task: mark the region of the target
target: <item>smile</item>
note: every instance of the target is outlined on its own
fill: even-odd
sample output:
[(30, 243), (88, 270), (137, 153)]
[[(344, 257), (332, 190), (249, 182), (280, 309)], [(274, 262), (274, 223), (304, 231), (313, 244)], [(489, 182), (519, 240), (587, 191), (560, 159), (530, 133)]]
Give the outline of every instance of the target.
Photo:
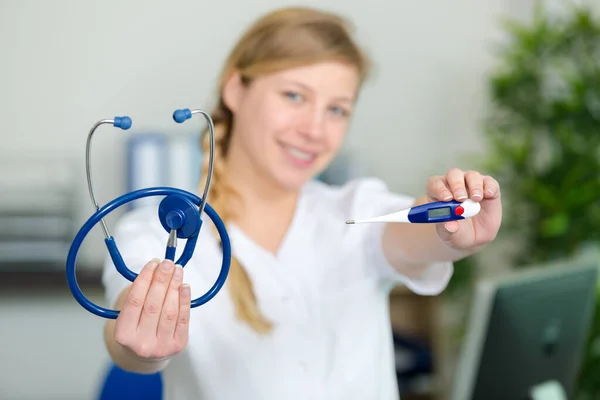
[(304, 151), (292, 146), (284, 145), (283, 144), (283, 148), (285, 152), (294, 163), (300, 166), (307, 166), (311, 164), (317, 158), (317, 153)]
[(287, 147), (286, 150), (289, 154), (300, 159), (307, 161), (309, 161), (315, 158), (317, 156), (313, 153), (308, 153), (292, 147)]

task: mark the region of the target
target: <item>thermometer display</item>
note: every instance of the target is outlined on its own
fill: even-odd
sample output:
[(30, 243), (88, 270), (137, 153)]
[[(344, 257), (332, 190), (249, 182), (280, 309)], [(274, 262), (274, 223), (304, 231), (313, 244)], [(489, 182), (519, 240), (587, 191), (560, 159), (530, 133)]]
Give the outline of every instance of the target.
[(447, 217), (451, 215), (451, 208), (449, 207), (444, 207), (442, 208), (438, 208), (430, 209), (428, 210), (428, 214), (429, 218), (434, 218)]

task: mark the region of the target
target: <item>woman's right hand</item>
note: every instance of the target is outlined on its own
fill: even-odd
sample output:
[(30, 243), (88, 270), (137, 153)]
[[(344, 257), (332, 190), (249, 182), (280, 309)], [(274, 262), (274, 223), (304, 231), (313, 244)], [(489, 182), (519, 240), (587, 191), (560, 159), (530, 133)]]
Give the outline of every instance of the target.
[(173, 262), (169, 260), (161, 261), (154, 259), (145, 265), (131, 286), (115, 323), (114, 338), (117, 343), (142, 360), (152, 361), (167, 358), (180, 352), (187, 346), (191, 303), (190, 286), (182, 283), (183, 271), (182, 266), (175, 266)]

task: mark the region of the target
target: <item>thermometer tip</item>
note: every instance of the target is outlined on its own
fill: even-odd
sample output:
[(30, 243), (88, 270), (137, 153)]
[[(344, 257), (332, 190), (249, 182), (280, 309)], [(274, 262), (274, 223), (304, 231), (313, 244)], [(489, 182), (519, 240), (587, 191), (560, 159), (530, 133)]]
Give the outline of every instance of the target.
[(346, 220), (345, 223), (348, 224), (355, 224), (355, 220)]

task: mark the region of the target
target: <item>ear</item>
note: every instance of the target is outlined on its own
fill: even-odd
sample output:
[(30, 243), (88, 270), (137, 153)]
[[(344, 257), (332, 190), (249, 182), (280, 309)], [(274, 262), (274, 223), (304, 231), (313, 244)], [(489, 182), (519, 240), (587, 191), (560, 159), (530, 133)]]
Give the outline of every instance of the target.
[(225, 82), (223, 87), (222, 94), (223, 100), (226, 106), (234, 113), (236, 112), (238, 108), (242, 98), (244, 89), (245, 88), (240, 75), (236, 70), (230, 74), (229, 78)]

